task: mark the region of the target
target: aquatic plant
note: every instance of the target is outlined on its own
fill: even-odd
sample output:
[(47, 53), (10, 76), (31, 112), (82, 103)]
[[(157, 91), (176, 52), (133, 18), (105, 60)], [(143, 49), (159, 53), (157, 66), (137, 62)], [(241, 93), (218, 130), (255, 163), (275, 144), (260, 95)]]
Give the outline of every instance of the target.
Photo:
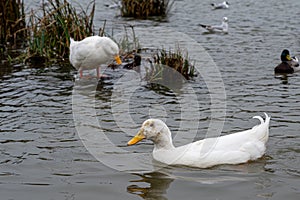
[(161, 77), (172, 79), (173, 73), (167, 73), (163, 74), (165, 70), (166, 66), (171, 68), (177, 71), (178, 72), (187, 79), (191, 79), (190, 78), (195, 76), (195, 68), (193, 64), (189, 61), (189, 59), (187, 51), (186, 51), (184, 56), (184, 52), (178, 45), (175, 49), (175, 51), (162, 49), (158, 50), (156, 54), (153, 57), (155, 69), (151, 71), (152, 75), (149, 77), (156, 78), (163, 78)]
[(174, 2), (175, 1), (163, 0), (122, 0), (121, 15), (124, 17), (145, 18), (147, 18), (153, 16), (166, 16)]
[[(139, 42), (139, 40), (135, 33), (134, 26), (135, 25), (124, 25), (124, 31), (125, 33), (121, 39), (117, 42), (120, 48), (121, 54), (126, 54), (134, 52), (138, 52), (141, 46)], [(131, 33), (127, 31), (128, 27), (131, 29)]]
[(151, 58), (147, 58), (150, 64), (150, 67), (145, 67), (146, 73), (144, 79), (147, 83), (147, 87), (156, 91), (161, 90), (172, 90), (178, 93), (182, 87), (183, 83), (187, 80), (192, 78), (192, 77), (196, 76), (194, 64), (191, 64), (191, 61), (189, 60), (187, 51), (184, 51), (177, 46), (175, 51), (170, 50), (168, 51), (164, 49), (157, 50), (157, 51)]
[(26, 27), (23, 1), (19, 0), (2, 0), (0, 3), (0, 49), (1, 59), (4, 59), (4, 53), (5, 55), (7, 49), (15, 49), (21, 47), (23, 44), (24, 39), (26, 36)]
[(39, 12), (31, 11), (28, 24), (28, 30), (30, 34), (29, 42), (27, 50), (27, 54), (25, 60), (30, 62), (37, 60), (40, 62), (44, 62), (51, 59), (63, 59), (67, 57), (69, 52), (69, 38), (71, 37), (78, 41), (88, 36), (93, 35), (93, 21), (95, 9), (95, 0), (91, 1), (85, 10), (80, 6), (81, 9), (79, 13), (67, 0), (47, 0), (47, 2), (43, 2)]

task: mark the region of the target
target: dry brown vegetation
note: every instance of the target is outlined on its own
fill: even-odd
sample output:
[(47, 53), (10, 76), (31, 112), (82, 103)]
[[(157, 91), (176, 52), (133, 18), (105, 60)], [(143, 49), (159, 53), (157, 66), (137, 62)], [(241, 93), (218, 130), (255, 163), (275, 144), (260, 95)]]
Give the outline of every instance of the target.
[(1, 0), (0, 3), (0, 40), (2, 48), (16, 48), (22, 45), (22, 42), (26, 36), (26, 32), (25, 28), (26, 26), (25, 21), (24, 6), (22, 1), (18, 0)]
[(147, 18), (153, 16), (166, 16), (170, 9), (174, 1), (170, 2), (169, 0), (122, 0), (122, 4), (121, 13), (123, 17), (145, 18)]

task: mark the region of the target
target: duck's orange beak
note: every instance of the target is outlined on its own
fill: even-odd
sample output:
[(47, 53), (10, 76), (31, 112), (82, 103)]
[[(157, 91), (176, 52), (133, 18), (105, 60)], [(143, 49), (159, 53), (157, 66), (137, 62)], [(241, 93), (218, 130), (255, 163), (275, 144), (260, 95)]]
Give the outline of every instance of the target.
[(143, 132), (143, 129), (141, 129), (127, 144), (128, 146), (133, 145), (146, 138)]
[(119, 55), (117, 55), (116, 54), (115, 59), (118, 65), (122, 64), (122, 62)]

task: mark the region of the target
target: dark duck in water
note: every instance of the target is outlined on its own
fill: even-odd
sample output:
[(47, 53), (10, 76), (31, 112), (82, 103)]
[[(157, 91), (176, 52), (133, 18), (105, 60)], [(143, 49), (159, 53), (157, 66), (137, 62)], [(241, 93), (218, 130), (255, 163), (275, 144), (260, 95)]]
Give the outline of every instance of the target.
[(128, 63), (123, 66), (124, 69), (133, 69), (133, 68), (141, 65), (141, 56), (137, 54), (135, 54), (134, 57), (133, 61)]
[(291, 57), (289, 51), (286, 49), (284, 49), (281, 54), (281, 60), (282, 62), (274, 68), (275, 73), (293, 73), (299, 69), (300, 68), (299, 66), (298, 59), (295, 57)]

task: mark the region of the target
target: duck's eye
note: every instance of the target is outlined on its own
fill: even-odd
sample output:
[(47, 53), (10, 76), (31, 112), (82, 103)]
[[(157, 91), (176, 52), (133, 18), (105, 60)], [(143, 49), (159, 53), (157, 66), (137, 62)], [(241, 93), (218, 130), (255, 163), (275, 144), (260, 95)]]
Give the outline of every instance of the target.
[(154, 127), (154, 123), (150, 123), (149, 127), (150, 125), (150, 127)]

